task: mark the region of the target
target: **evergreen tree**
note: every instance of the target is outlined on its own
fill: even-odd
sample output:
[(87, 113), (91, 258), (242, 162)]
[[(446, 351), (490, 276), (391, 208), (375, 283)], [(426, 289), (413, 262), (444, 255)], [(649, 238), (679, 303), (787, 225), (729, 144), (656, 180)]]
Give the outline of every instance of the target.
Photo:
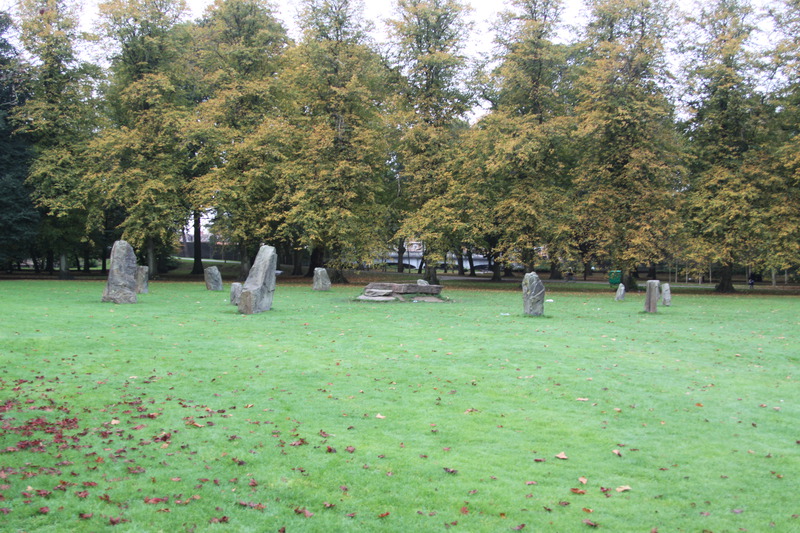
[(95, 127), (94, 79), (99, 77), (96, 67), (80, 61), (74, 49), (79, 40), (76, 15), (78, 7), (63, 0), (26, 0), (20, 4), (21, 42), (35, 62), (28, 67), (30, 72), (29, 94), (24, 104), (14, 110), (14, 119), (18, 132), (33, 142), (34, 150), (28, 180), (33, 189), (33, 199), (42, 210), (44, 227), (40, 233), (47, 248), (61, 255), (61, 273), (66, 276), (66, 253), (73, 252), (89, 239), (89, 235), (101, 213), (84, 180), (86, 148)]
[(31, 200), (29, 188), (25, 186), (30, 155), (30, 146), (24, 135), (14, 135), (14, 129), (9, 116), (24, 101), (25, 93), (22, 68), (17, 59), (17, 51), (7, 38), (12, 22), (10, 16), (0, 11), (0, 265), (8, 265), (9, 271), (13, 261), (20, 261), (30, 256), (32, 251), (31, 243), (36, 241), (39, 218), (39, 214)]

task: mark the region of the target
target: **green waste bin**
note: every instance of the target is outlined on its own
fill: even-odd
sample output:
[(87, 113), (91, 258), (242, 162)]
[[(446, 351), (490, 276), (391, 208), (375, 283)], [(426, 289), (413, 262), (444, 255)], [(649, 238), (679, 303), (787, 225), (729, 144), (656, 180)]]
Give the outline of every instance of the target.
[(609, 282), (612, 288), (616, 289), (621, 282), (622, 278), (622, 272), (619, 270), (612, 270), (608, 272), (609, 278)]

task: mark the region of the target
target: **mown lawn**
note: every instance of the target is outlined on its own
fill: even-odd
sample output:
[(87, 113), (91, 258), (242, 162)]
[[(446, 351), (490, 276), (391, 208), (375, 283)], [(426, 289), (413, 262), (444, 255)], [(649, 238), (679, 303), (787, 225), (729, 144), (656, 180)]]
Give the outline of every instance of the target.
[(208, 292), (202, 283), (153, 283), (137, 305), (101, 304), (101, 282), (0, 282), (0, 528), (4, 531), (409, 531), (641, 531), (800, 531), (799, 391), (800, 301), (796, 297), (688, 295), (673, 292), (673, 306), (653, 315), (643, 315), (641, 295), (614, 303), (612, 291), (552, 293), (544, 317), (523, 317), (519, 291), (447, 289), (448, 304), (373, 304), (353, 302), (361, 286), (339, 286), (325, 294), (301, 285), (278, 286), (272, 312), (241, 317), (223, 294)]

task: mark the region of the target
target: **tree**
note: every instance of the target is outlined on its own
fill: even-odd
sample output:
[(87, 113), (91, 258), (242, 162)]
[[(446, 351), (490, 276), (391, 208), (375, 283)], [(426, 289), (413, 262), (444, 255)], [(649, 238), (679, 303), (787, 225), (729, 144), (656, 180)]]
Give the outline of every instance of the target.
[(190, 136), (198, 147), (195, 163), (198, 167), (198, 177), (192, 184), (193, 204), (214, 210), (214, 233), (238, 245), (241, 259), (241, 277), (245, 278), (249, 272), (251, 252), (262, 242), (274, 237), (275, 227), (265, 228), (264, 220), (270, 216), (271, 200), (275, 189), (268, 184), (274, 177), (275, 169), (269, 154), (282, 154), (281, 141), (270, 139), (269, 135), (280, 135), (288, 129), (282, 118), (290, 110), (291, 92), (280, 76), (284, 68), (283, 57), (290, 43), (286, 30), (276, 19), (270, 5), (258, 0), (220, 0), (211, 6), (204, 16), (193, 28), (196, 62), (203, 75), (204, 91), (207, 95), (188, 126)]
[(66, 254), (88, 240), (88, 236), (100, 212), (83, 180), (86, 147), (96, 126), (94, 94), (95, 79), (99, 77), (97, 68), (82, 61), (77, 57), (74, 47), (79, 41), (75, 6), (64, 0), (25, 0), (20, 6), (21, 43), (35, 61), (29, 66), (31, 78), (27, 100), (15, 109), (13, 115), (17, 130), (33, 143), (33, 159), (29, 171), (28, 182), (33, 188), (32, 198), (44, 213), (42, 236), (46, 240), (45, 245), (61, 255), (61, 274), (67, 275)]
[(692, 234), (691, 252), (698, 262), (721, 264), (721, 279), (716, 289), (721, 292), (733, 292), (732, 276), (734, 264), (752, 259), (752, 243), (764, 242), (766, 229), (763, 191), (769, 173), (763, 164), (760, 136), (765, 133), (761, 125), (765, 110), (756, 88), (753, 56), (747, 50), (754, 27), (751, 21), (753, 13), (748, 3), (737, 0), (717, 0), (699, 8), (698, 17), (693, 22), (698, 33), (692, 37), (686, 69), (691, 107), (695, 112), (686, 123), (685, 130), (693, 157), (690, 168), (692, 177), (686, 215)]
[(767, 217), (769, 230), (763, 243), (764, 254), (760, 263), (766, 268), (776, 270), (800, 266), (800, 45), (796, 39), (800, 31), (800, 3), (796, 0), (783, 0), (772, 12), (780, 37), (772, 51), (773, 62), (777, 69), (779, 83), (772, 89), (771, 104), (778, 111), (773, 122), (774, 135), (770, 141), (774, 151), (772, 170), (767, 190), (769, 198)]
[(192, 177), (192, 147), (185, 137), (185, 124), (194, 99), (194, 86), (185, 69), (184, 53), (189, 35), (179, 23), (186, 9), (183, 0), (110, 0), (100, 5), (103, 35), (118, 47), (111, 64), (112, 78), (106, 93), (111, 123), (92, 144), (93, 171), (91, 178), (95, 192), (103, 198), (108, 209), (122, 207), (126, 215), (121, 225), (123, 236), (136, 247), (145, 249), (151, 276), (157, 275), (157, 251), (162, 250), (171, 253), (177, 233), (185, 224), (189, 214), (197, 210), (187, 202), (187, 183)]
[[(465, 87), (466, 59), (462, 52), (470, 27), (465, 19), (467, 7), (458, 0), (397, 0), (397, 19), (390, 21), (391, 34), (396, 46), (395, 60), (399, 71), (405, 76), (405, 83), (401, 90), (404, 101), (397, 120), (403, 130), (398, 151), (399, 164), (398, 189), (402, 195), (403, 221), (395, 238), (403, 240), (420, 239), (425, 242), (427, 253), (443, 254), (460, 245), (441, 224), (442, 220), (436, 204), (445, 194), (448, 184), (445, 168), (451, 149), (455, 146), (473, 99)], [(428, 267), (425, 278), (435, 281), (435, 268)]]
[(670, 27), (670, 4), (660, 0), (592, 0), (590, 20), (587, 30), (587, 56), (577, 83), (579, 101), (576, 112), (580, 152), (573, 174), (573, 199), (578, 207), (574, 225), (580, 231), (576, 245), (583, 253), (605, 258), (624, 271), (631, 272), (639, 263), (656, 263), (664, 259), (677, 224), (677, 198), (681, 189), (680, 144), (674, 128), (674, 112), (666, 91), (669, 81), (665, 52), (665, 43)]
[(389, 154), (387, 139), (388, 126), (384, 114), (390, 98), (389, 75), (381, 58), (370, 48), (361, 21), (361, 3), (349, 0), (304, 0), (300, 21), (304, 34), (302, 42), (287, 54), (290, 67), (285, 74), (295, 96), (294, 113), (289, 119), (293, 127), (294, 141), (290, 143), (293, 151), (279, 167), (277, 198), (286, 208), (278, 221), (278, 236), (312, 252), (309, 274), (324, 261), (335, 268), (372, 261), (385, 250), (387, 239), (383, 224), (375, 222), (384, 220)]
[(25, 95), (22, 77), (23, 70), (17, 58), (17, 51), (7, 38), (7, 33), (11, 26), (11, 18), (5, 13), (0, 12), (0, 264), (8, 265), (10, 270), (12, 261), (19, 261), (31, 255), (31, 245), (37, 238), (39, 219), (39, 214), (31, 200), (29, 188), (25, 186), (30, 156), (30, 146), (24, 135), (14, 135), (14, 129), (9, 116), (24, 101)]

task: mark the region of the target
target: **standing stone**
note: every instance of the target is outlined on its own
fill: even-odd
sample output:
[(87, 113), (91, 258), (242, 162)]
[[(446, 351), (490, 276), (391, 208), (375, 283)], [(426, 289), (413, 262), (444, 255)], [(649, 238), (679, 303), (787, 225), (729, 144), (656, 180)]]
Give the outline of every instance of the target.
[(221, 274), (217, 266), (212, 266), (204, 269), (204, 277), (207, 290), (212, 291), (223, 291), (223, 284)]
[(120, 240), (114, 243), (111, 253), (108, 280), (102, 296), (102, 301), (120, 304), (137, 302), (137, 285), (136, 280), (137, 270), (136, 257), (132, 247), (126, 241)]
[(326, 269), (321, 267), (317, 267), (314, 271), (313, 280), (313, 290), (320, 291), (329, 291), (331, 288), (331, 282), (328, 273)]
[(657, 280), (647, 280), (647, 287), (644, 305), (644, 311), (650, 313), (657, 313), (657, 304), (659, 296), (659, 290), (660, 282)]
[(243, 287), (242, 283), (235, 282), (231, 284), (230, 295), (230, 303), (238, 306), (240, 299), (242, 291), (242, 287)]
[(147, 294), (149, 291), (149, 267), (145, 266), (138, 266), (136, 274), (136, 292), (140, 294)]
[(545, 288), (543, 283), (535, 272), (526, 273), (522, 283), (524, 311), (526, 315), (535, 316), (539, 316), (543, 315), (545, 294)]
[(615, 299), (615, 301), (624, 301), (625, 297), (625, 294), (626, 290), (624, 284), (620, 283), (616, 292)]
[(238, 305), (239, 312), (243, 314), (255, 314), (271, 309), (276, 283), (277, 255), (274, 247), (265, 245), (260, 248), (247, 279), (244, 284)]
[(423, 279), (419, 279), (416, 283), (420, 286), (430, 286), (430, 283), (427, 281)]
[(662, 302), (664, 306), (668, 307), (671, 306), (671, 289), (669, 283), (664, 283), (661, 287)]

